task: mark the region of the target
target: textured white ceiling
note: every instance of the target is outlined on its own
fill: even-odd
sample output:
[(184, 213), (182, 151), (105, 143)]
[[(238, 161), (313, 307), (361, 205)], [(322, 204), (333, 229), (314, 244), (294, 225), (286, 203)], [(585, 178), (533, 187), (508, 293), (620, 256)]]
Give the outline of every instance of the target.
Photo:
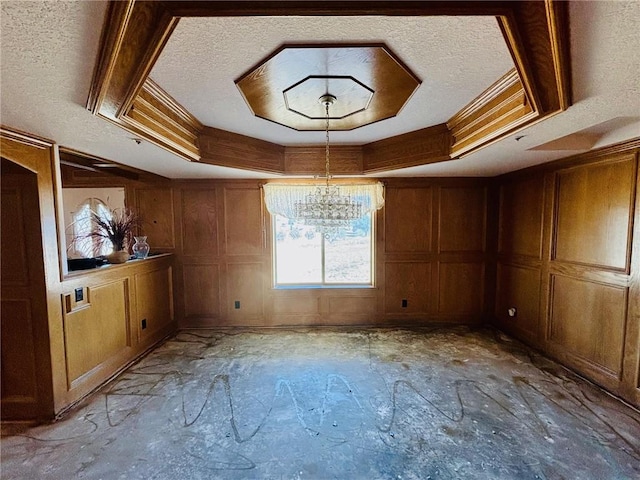
[[(283, 44), (320, 43), (385, 43), (423, 82), (397, 117), (351, 131), (332, 133), (332, 141), (345, 144), (363, 144), (444, 122), (514, 66), (494, 17), (375, 17), (290, 17), (182, 18), (151, 73), (151, 77), (204, 124), (286, 145), (322, 143), (324, 134), (320, 132), (301, 132), (254, 117), (233, 82)], [(295, 78), (291, 84), (303, 78)]]
[[(306, 31), (297, 30), (296, 22), (307, 19), (297, 17), (289, 19), (261, 19), (267, 23), (291, 20), (291, 26), (281, 26), (282, 31), (266, 33), (266, 27), (256, 28), (256, 19), (227, 19), (241, 24), (212, 34), (205, 25), (204, 38), (172, 38), (151, 76), (191, 110), (203, 123), (242, 133), (246, 122), (252, 137), (278, 139), (279, 143), (302, 143), (297, 132), (253, 118), (235, 89), (234, 80), (283, 42), (330, 41), (377, 41), (386, 43), (420, 76), (424, 83), (398, 118), (350, 132), (335, 132), (331, 140), (341, 143), (359, 143), (441, 122), (505, 72), (504, 44), (494, 45), (497, 28), (493, 19), (470, 19), (438, 18), (437, 22), (478, 21), (486, 25), (470, 34), (466, 29), (426, 27), (424, 18), (364, 18), (336, 19), (340, 31), (332, 32), (325, 20), (306, 23)], [(104, 1), (81, 1), (31, 2), (4, 0), (0, 1), (0, 121), (3, 125), (52, 139), (61, 145), (174, 178), (266, 178), (264, 174), (187, 162), (151, 144), (133, 142), (129, 133), (90, 114), (85, 107), (106, 5)], [(490, 176), (567, 156), (571, 151), (533, 151), (528, 149), (580, 131), (594, 132), (601, 136), (593, 148), (640, 136), (640, 1), (578, 1), (570, 4), (571, 44), (574, 104), (568, 111), (518, 132), (524, 139), (507, 138), (462, 159), (387, 173), (383, 176)], [(194, 35), (197, 30), (187, 28), (192, 21), (207, 23), (212, 19), (182, 19), (175, 35)], [(376, 26), (389, 20), (401, 22), (393, 28)], [(215, 46), (238, 45), (226, 50)], [(441, 45), (438, 51), (431, 50), (432, 45)], [(323, 143), (321, 138), (310, 142)], [(217, 77), (223, 70), (225, 78)], [(362, 136), (357, 141), (351, 135)]]

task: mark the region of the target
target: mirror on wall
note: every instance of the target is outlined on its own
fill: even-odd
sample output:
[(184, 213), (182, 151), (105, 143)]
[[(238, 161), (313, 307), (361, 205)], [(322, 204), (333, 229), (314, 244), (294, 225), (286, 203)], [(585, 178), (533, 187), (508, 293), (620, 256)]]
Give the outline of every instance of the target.
[(62, 191), (64, 227), (67, 257), (69, 259), (91, 258), (106, 255), (112, 252), (112, 246), (107, 242), (100, 242), (96, 239), (85, 236), (93, 229), (91, 211), (108, 220), (111, 211), (125, 208), (125, 187), (119, 187), (64, 188), (63, 186)]

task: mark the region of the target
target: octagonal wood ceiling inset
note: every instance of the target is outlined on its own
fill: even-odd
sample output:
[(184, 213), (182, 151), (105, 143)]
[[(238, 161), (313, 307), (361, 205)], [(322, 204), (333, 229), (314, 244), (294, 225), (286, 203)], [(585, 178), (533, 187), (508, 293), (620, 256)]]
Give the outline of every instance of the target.
[(330, 109), (330, 120), (342, 119), (365, 110), (369, 105), (374, 94), (373, 90), (362, 84), (352, 77), (310, 76), (287, 89), (283, 92), (286, 105), (289, 110), (312, 120), (326, 120), (326, 113), (324, 105), (319, 99), (330, 92), (336, 99)]
[(283, 46), (253, 68), (235, 82), (255, 116), (298, 130), (324, 130), (324, 108), (317, 100), (328, 92), (338, 98), (330, 110), (331, 130), (350, 130), (382, 120), (396, 116), (420, 84), (419, 80), (385, 45), (305, 45)]

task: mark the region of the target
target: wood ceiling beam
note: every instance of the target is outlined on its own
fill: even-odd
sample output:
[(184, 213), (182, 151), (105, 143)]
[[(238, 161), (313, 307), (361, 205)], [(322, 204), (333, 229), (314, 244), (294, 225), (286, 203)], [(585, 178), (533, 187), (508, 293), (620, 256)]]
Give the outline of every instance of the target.
[[(434, 126), (360, 147), (361, 153), (354, 156), (353, 147), (344, 150), (344, 168), (355, 174), (385, 171), (447, 160), (471, 153), (524, 127), (566, 109), (571, 103), (568, 43), (568, 2), (556, 0), (471, 2), (355, 1), (333, 2), (296, 1), (276, 1), (214, 2), (192, 1), (175, 2), (126, 0), (110, 2), (102, 34), (101, 45), (87, 104), (92, 112), (187, 160), (278, 174), (304, 174), (304, 168), (314, 168), (309, 174), (318, 173), (315, 169), (317, 152), (309, 147), (287, 147), (204, 126), (176, 101), (148, 79), (149, 73), (181, 17), (236, 16), (284, 16), (379, 15), (412, 16), (462, 15), (495, 16), (515, 64), (515, 72), (500, 80), (450, 119), (445, 126)], [(301, 160), (299, 165), (294, 165), (296, 157)]]

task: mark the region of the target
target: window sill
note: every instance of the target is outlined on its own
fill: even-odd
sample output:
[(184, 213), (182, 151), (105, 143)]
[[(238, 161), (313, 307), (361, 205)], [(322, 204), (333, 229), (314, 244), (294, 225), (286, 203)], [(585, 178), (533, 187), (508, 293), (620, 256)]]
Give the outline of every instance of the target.
[(324, 285), (302, 284), (297, 285), (278, 285), (271, 288), (274, 290), (314, 290), (337, 289), (376, 289), (377, 287), (373, 285), (355, 284)]

